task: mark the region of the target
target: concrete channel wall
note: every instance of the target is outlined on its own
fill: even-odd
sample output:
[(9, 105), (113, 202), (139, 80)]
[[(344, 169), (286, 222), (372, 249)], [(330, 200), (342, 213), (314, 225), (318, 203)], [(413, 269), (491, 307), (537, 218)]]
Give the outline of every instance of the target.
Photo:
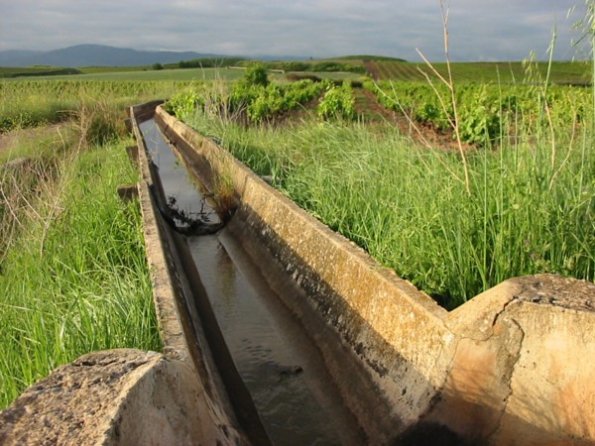
[(232, 227), (256, 257), (260, 249), (268, 249), (278, 264), (304, 292), (300, 296), (288, 297), (285, 302), (308, 327), (311, 315), (318, 315), (361, 366), (360, 370), (373, 386), (361, 388), (376, 394), (378, 406), (373, 412), (365, 400), (375, 400), (358, 393), (352, 374), (347, 373), (324, 334), (318, 336), (319, 345), (347, 403), (363, 425), (374, 443), (397, 442), (404, 444), (422, 444), (437, 433), (444, 436), (453, 435), (471, 444), (595, 444), (595, 367), (583, 358), (595, 358), (595, 287), (592, 283), (548, 275), (541, 275), (511, 279), (480, 295), (450, 313), (440, 307), (429, 297), (378, 264), (352, 243), (331, 231), (270, 186), (214, 143), (158, 108), (156, 118), (185, 159), (187, 165), (222, 202), (236, 206)]
[[(262, 269), (274, 289), (293, 291), (278, 294), (315, 341), (345, 401), (365, 431), (370, 444), (595, 445), (595, 315), (595, 284), (551, 275), (529, 276), (508, 280), (448, 313), (428, 296), (380, 265), (354, 244), (337, 235), (270, 186), (209, 139), (203, 137), (158, 107), (154, 116), (188, 166), (219, 202), (220, 212), (231, 217), (227, 226), (255, 259), (265, 251), (275, 262)], [(258, 420), (250, 419), (250, 406), (237, 403), (246, 399), (242, 387), (224, 385), (223, 373), (206, 334), (204, 311), (194, 300), (202, 285), (184, 270), (184, 249), (156, 209), (161, 192), (158, 178), (152, 171), (136, 121), (153, 117), (156, 102), (133, 108), (131, 124), (139, 145), (132, 153), (138, 161), (143, 178), (136, 189), (142, 210), (148, 261), (152, 276), (154, 300), (164, 346), (163, 353), (122, 350), (92, 353), (54, 371), (50, 376), (29, 388), (12, 406), (0, 413), (0, 444), (268, 444), (259, 434)]]

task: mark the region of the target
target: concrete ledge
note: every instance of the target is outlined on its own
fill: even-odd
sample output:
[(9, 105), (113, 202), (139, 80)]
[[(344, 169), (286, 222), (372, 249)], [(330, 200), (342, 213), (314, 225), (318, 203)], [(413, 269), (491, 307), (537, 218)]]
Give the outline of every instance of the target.
[(137, 148), (136, 153), (141, 180), (138, 186), (139, 201), (142, 214), (146, 254), (152, 282), (153, 299), (164, 350), (183, 358), (190, 357), (189, 347), (185, 338), (183, 325), (176, 301), (176, 287), (175, 280), (170, 271), (170, 266), (172, 262), (166, 255), (170, 250), (166, 239), (163, 234), (164, 231), (150, 189), (154, 186), (143, 138), (138, 126), (137, 115), (145, 119), (151, 116), (158, 102), (154, 102), (140, 106), (132, 107), (130, 113), (132, 130), (137, 142)]
[(595, 368), (589, 358), (595, 357), (595, 283), (551, 275), (538, 275), (511, 279), (477, 296), (450, 314), (451, 327), (459, 338), (446, 383), (439, 396), (439, 401), (424, 418), (448, 425), (455, 431), (479, 442), (497, 445), (595, 444)]
[(68, 365), (58, 368), (50, 376), (31, 387), (18, 398), (10, 408), (0, 413), (0, 444), (7, 445), (42, 444), (77, 445), (122, 445), (141, 444), (164, 445), (195, 445), (198, 438), (204, 444), (242, 444), (241, 439), (208, 397), (190, 365), (180, 360), (166, 358), (162, 354), (133, 350), (115, 350), (85, 355)]

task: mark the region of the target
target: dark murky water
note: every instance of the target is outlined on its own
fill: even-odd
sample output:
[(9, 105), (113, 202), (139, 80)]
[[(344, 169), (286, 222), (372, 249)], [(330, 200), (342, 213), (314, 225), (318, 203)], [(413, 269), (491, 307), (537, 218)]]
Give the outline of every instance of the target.
[[(356, 444), (361, 442), (360, 432), (351, 414), (346, 410), (324, 365), (320, 353), (311, 340), (264, 279), (261, 269), (267, 265), (267, 258), (256, 265), (230, 233), (224, 229), (217, 234), (186, 238), (198, 271), (235, 364), (250, 393), (273, 445), (311, 445)], [(157, 165), (166, 195), (175, 197), (177, 206), (186, 213), (204, 213), (214, 223), (216, 216), (193, 183), (184, 167), (179, 163), (152, 120), (140, 124), (152, 161)]]
[(201, 219), (208, 223), (218, 223), (219, 219), (216, 213), (208, 204), (199, 190), (191, 175), (179, 161), (157, 126), (155, 120), (151, 119), (140, 123), (139, 127), (144, 138), (151, 159), (158, 169), (160, 177), (169, 206), (183, 212), (191, 218)]

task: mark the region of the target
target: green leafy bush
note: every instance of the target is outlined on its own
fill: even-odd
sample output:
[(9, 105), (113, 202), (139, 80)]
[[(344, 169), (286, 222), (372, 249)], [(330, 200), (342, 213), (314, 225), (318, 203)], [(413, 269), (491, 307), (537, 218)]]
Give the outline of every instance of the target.
[[(545, 93), (537, 86), (523, 85), (510, 85), (476, 84), (468, 83), (457, 88), (456, 97), (458, 112), (458, 124), (461, 137), (464, 142), (486, 147), (492, 144), (501, 136), (506, 136), (506, 129), (522, 132), (535, 128), (535, 125), (550, 125), (547, 121), (552, 120), (551, 125), (563, 127), (578, 123), (585, 119), (585, 111), (590, 109), (590, 93), (587, 89), (569, 86), (550, 86)], [(381, 83), (377, 85), (367, 81), (363, 86), (375, 93), (380, 103), (391, 110), (408, 114), (416, 121), (433, 125), (437, 129), (443, 131), (453, 130), (454, 114), (450, 97), (450, 93), (444, 85), (431, 85), (415, 82)]]
[(481, 85), (476, 88), (465, 90), (461, 98), (460, 115), (460, 133), (463, 140), (469, 143), (483, 145), (487, 144), (498, 136), (500, 132), (500, 108), (499, 103), (489, 94), (487, 85)]
[(171, 113), (178, 117), (182, 117), (190, 115), (195, 111), (197, 107), (204, 104), (199, 93), (195, 90), (184, 90), (175, 95), (166, 103), (165, 108), (168, 113)]
[(229, 96), (228, 105), (229, 110), (231, 113), (245, 111), (251, 122), (259, 123), (267, 120), (281, 113), (294, 109), (318, 96), (324, 87), (322, 84), (313, 82), (309, 80), (304, 80), (286, 85), (282, 85), (271, 83), (265, 86), (256, 84), (249, 84), (243, 80), (233, 85)]
[(266, 87), (269, 83), (266, 69), (264, 65), (259, 63), (255, 63), (248, 66), (245, 73), (243, 81), (245, 83), (249, 86), (261, 86)]
[(286, 104), (283, 91), (278, 85), (270, 84), (266, 87), (258, 87), (254, 89), (255, 94), (253, 99), (247, 106), (248, 117), (254, 122), (261, 122), (266, 118), (274, 115), (286, 109)]
[(329, 85), (318, 107), (318, 115), (324, 119), (352, 119), (356, 116), (355, 109), (355, 100), (351, 86), (348, 82), (344, 82), (341, 86)]

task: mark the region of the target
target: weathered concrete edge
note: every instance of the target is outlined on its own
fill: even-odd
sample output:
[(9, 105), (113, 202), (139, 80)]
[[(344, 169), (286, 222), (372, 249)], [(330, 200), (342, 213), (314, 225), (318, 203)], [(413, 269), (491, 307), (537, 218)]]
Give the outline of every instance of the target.
[(151, 444), (156, 445), (194, 445), (199, 440), (205, 444), (241, 444), (242, 440), (234, 431), (227, 428), (225, 418), (211, 407), (201, 382), (196, 379), (194, 370), (188, 362), (166, 357), (161, 354), (130, 349), (118, 349), (87, 354), (68, 364), (58, 368), (47, 377), (29, 388), (6, 410), (0, 413), (0, 443), (4, 445), (45, 444), (76, 445), (84, 444), (105, 445)]
[[(477, 296), (450, 314), (449, 323), (459, 338), (444, 388), (440, 392), (436, 405), (423, 418), (443, 423), (481, 444), (582, 445), (595, 444), (595, 368), (585, 358), (595, 357), (595, 286), (592, 282), (548, 274), (511, 278)], [(469, 417), (459, 417), (458, 413), (468, 413)]]
[(137, 145), (138, 166), (141, 174), (141, 180), (138, 186), (140, 207), (142, 215), (146, 257), (150, 272), (153, 294), (153, 300), (160, 332), (165, 352), (175, 353), (179, 358), (188, 359), (189, 355), (189, 349), (184, 336), (184, 332), (176, 303), (176, 292), (165, 255), (167, 251), (160, 233), (158, 221), (155, 211), (156, 207), (149, 189), (154, 184), (149, 169), (149, 162), (144, 141), (138, 125), (136, 117), (145, 115), (155, 109), (152, 103), (143, 105), (131, 107), (130, 114), (132, 129)]

